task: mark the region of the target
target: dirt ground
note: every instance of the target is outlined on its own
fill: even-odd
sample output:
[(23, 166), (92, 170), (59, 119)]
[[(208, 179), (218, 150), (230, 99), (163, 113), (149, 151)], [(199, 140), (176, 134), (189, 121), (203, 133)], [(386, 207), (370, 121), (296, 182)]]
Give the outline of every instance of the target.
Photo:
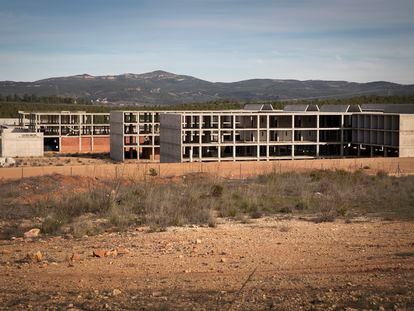
[(109, 158), (109, 154), (73, 154), (63, 155), (52, 153), (45, 153), (44, 157), (25, 157), (15, 158), (17, 168), (18, 167), (26, 167), (49, 166), (56, 166), (79, 165), (89, 165), (108, 164), (114, 162)]
[[(70, 236), (62, 237), (41, 237), (34, 240), (20, 238), (0, 241), (0, 308), (4, 310), (46, 310), (296, 310), (349, 310), (358, 309), (381, 310), (414, 310), (414, 222), (397, 222), (362, 219), (347, 223), (340, 221), (318, 224), (298, 219), (263, 218), (244, 224), (224, 220), (215, 228), (196, 227), (172, 228), (165, 232), (149, 232), (145, 227), (121, 233), (105, 233), (101, 235), (76, 239)], [(109, 251), (105, 257), (94, 257), (92, 252), (99, 254), (101, 249)]]

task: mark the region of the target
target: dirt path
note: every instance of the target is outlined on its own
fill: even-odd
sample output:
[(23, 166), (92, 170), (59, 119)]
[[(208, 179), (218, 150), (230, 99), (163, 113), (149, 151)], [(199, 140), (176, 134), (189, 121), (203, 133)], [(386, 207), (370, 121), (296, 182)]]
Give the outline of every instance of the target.
[[(389, 222), (369, 221), (347, 224), (341, 222), (318, 224), (297, 220), (260, 219), (249, 224), (224, 223), (215, 228), (173, 228), (166, 232), (154, 233), (139, 230), (122, 233), (107, 233), (98, 236), (79, 239), (57, 237), (31, 241), (23, 240), (1, 241), (0, 248), (1, 259), (0, 272), (0, 307), (6, 310), (14, 309), (113, 310), (194, 310), (296, 310), (301, 309), (332, 310), (349, 308), (383, 310), (393, 309), (414, 310), (414, 222)], [(119, 254), (101, 258), (91, 256), (93, 251), (117, 249)], [(33, 253), (39, 251), (44, 255), (41, 261), (25, 259), (27, 253)], [(80, 258), (70, 261), (71, 253), (76, 253)]]

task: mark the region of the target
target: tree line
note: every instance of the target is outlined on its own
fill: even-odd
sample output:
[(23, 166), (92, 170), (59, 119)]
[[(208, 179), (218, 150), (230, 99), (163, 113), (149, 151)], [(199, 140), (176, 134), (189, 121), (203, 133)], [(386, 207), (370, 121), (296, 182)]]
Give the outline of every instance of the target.
[[(91, 104), (90, 102), (84, 103), (78, 99), (71, 98), (50, 96), (44, 97), (35, 97), (31, 99), (24, 100), (24, 95), (22, 98), (18, 97), (7, 101), (4, 97), (0, 97), (0, 118), (17, 118), (19, 110), (31, 112), (32, 111), (63, 111), (109, 112), (112, 110), (217, 110), (242, 109), (244, 105), (251, 102), (246, 102), (227, 100), (220, 100), (201, 103), (193, 103), (174, 105), (149, 105), (145, 106), (127, 105), (122, 105), (111, 104), (113, 105)], [(271, 103), (275, 109), (281, 109), (288, 104), (315, 104), (319, 105), (336, 104), (364, 104), (368, 103), (389, 104), (414, 104), (414, 95), (408, 95), (404, 96), (362, 96), (349, 98), (335, 99), (292, 100), (290, 101), (262, 101), (253, 103)], [(36, 98), (37, 101), (32, 102)]]
[(58, 96), (53, 95), (49, 96), (39, 96), (32, 94), (31, 95), (27, 94), (21, 95), (17, 94), (11, 95), (4, 95), (0, 94), (0, 102), (11, 102), (34, 103), (57, 104), (77, 104), (86, 105), (91, 104), (91, 101), (85, 98), (78, 98)]

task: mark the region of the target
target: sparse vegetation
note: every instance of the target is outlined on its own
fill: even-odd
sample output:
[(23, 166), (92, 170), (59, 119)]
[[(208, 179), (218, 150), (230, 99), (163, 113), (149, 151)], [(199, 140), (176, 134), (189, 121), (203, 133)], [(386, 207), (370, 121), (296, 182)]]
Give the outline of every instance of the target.
[[(17, 233), (16, 222), (31, 219), (40, 219), (42, 232), (47, 234), (70, 233), (76, 235), (95, 234), (110, 228), (121, 231), (131, 226), (148, 225), (155, 231), (163, 230), (169, 226), (182, 226), (190, 223), (216, 227), (216, 217), (228, 217), (245, 223), (252, 219), (279, 214), (305, 217), (316, 222), (332, 221), (339, 217), (349, 221), (356, 216), (370, 216), (388, 219), (414, 219), (414, 211), (412, 207), (414, 200), (414, 177), (393, 177), (381, 172), (370, 177), (361, 171), (354, 172), (317, 170), (307, 173), (299, 173), (269, 174), (246, 180), (211, 180), (207, 178), (185, 178), (182, 182), (160, 183), (155, 180), (144, 183), (131, 183), (124, 181), (103, 182), (90, 187), (89, 191), (59, 193), (58, 196), (48, 195), (29, 204), (22, 204), (17, 201), (19, 182), (1, 184), (1, 219), (10, 221), (8, 225), (2, 226), (3, 237)], [(46, 190), (35, 188), (34, 195)], [(41, 180), (36, 180), (35, 184), (41, 184)]]

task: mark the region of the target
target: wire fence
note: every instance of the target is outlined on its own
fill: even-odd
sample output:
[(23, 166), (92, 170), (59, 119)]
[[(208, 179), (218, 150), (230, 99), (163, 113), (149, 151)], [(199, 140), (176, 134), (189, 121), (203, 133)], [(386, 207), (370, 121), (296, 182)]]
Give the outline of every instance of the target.
[(144, 181), (156, 177), (169, 178), (194, 174), (201, 174), (219, 178), (241, 179), (269, 173), (301, 172), (315, 170), (342, 170), (351, 171), (362, 170), (369, 174), (375, 174), (381, 172), (397, 176), (414, 174), (414, 158), (356, 158), (354, 159), (323, 159), (301, 160), (259, 161), (231, 162), (214, 162), (172, 163), (138, 163), (118, 164), (84, 165), (27, 167), (0, 168), (0, 179), (6, 180), (11, 179), (19, 179), (46, 175), (59, 174), (67, 176), (83, 176), (106, 179), (119, 178), (126, 178), (140, 181)]

